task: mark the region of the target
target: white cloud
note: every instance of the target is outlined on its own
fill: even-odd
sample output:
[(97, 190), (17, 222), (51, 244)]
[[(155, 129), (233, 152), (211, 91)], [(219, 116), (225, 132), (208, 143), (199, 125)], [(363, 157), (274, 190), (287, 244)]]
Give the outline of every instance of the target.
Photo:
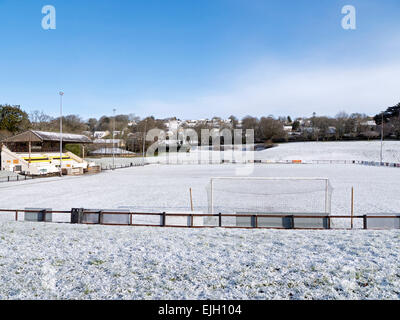
[(388, 63), (362, 67), (345, 65), (336, 67), (328, 66), (303, 66), (299, 68), (283, 67), (278, 62), (271, 65), (261, 64), (250, 71), (241, 73), (232, 79), (229, 86), (224, 85), (225, 89), (201, 94), (186, 101), (164, 101), (160, 100), (142, 101), (141, 105), (145, 107), (146, 111), (152, 110), (155, 115), (166, 116), (176, 115), (183, 118), (200, 117), (211, 117), (215, 115), (226, 116), (233, 114), (241, 117), (248, 114), (258, 116), (271, 114), (276, 115), (308, 116), (315, 112), (320, 115), (335, 115), (338, 111), (359, 112), (373, 115), (389, 106), (400, 102), (399, 78), (400, 70), (400, 62)]

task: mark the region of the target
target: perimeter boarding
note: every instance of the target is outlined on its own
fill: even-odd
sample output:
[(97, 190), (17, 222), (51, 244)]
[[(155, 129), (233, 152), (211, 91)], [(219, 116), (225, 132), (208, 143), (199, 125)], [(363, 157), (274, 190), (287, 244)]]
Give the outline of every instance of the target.
[(323, 177), (213, 177), (206, 187), (208, 203), (207, 213), (194, 211), (192, 188), (189, 188), (190, 211), (146, 212), (135, 212), (128, 208), (120, 209), (96, 209), (74, 208), (69, 211), (55, 211), (50, 208), (26, 208), (22, 210), (8, 209), (0, 209), (0, 213), (14, 213), (16, 221), (22, 220), (40, 222), (59, 222), (77, 224), (90, 224), (126, 226), (174, 227), (197, 228), (211, 228), (215, 227), (256, 229), (261, 228), (288, 229), (344, 229), (331, 224), (337, 219), (347, 219), (349, 228), (366, 229), (400, 229), (400, 215), (354, 215), (354, 188), (351, 189), (351, 205), (349, 215), (331, 215), (331, 205), (333, 189), (328, 179)]
[[(226, 228), (257, 229), (351, 229), (372, 229), (376, 230), (391, 229), (400, 229), (400, 215), (392, 215), (388, 216), (378, 215), (327, 216), (292, 214), (293, 215), (283, 214), (225, 214), (221, 213), (215, 214), (209, 214), (190, 212), (181, 212), (177, 213), (169, 212), (154, 213), (136, 212), (132, 212), (128, 210), (105, 210), (74, 208), (69, 211), (55, 211), (50, 208), (27, 208), (22, 210), (10, 209), (0, 209), (0, 213), (14, 213), (16, 221), (45, 222), (65, 223), (95, 225), (128, 226), (169, 227), (192, 228), (213, 228), (217, 227)], [(332, 227), (332, 221), (336, 219), (347, 219), (349, 222), (349, 228), (344, 228)], [(69, 216), (69, 220), (56, 218), (60, 215)], [(355, 227), (353, 223), (354, 220), (358, 220), (362, 223)], [(350, 226), (350, 218), (352, 222)]]

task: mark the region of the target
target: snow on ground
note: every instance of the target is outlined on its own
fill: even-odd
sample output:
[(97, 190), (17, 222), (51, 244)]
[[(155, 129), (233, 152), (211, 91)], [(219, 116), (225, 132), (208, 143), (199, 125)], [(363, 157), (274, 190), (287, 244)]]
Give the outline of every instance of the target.
[(18, 176), (19, 175), (13, 172), (8, 171), (0, 170), (0, 179), (4, 179), (8, 177), (8, 176), (13, 177), (13, 178)]
[(0, 299), (400, 299), (400, 231), (297, 231), (205, 229), (201, 230), (73, 225), (11, 222), (2, 222), (0, 226)]
[[(13, 214), (0, 214), (0, 299), (86, 299), (348, 299), (400, 299), (400, 234), (399, 230), (383, 231), (353, 231), (331, 230), (327, 231), (194, 229), (95, 226), (12, 222)], [(211, 176), (235, 176), (238, 165), (230, 164), (208, 165), (152, 165), (134, 167), (85, 176), (57, 177), (0, 184), (0, 208), (14, 208), (37, 207), (69, 210), (76, 207), (110, 209), (130, 208), (136, 211), (190, 210), (189, 187), (193, 190), (194, 207), (196, 211), (208, 211), (206, 188)], [(320, 164), (295, 165), (291, 164), (255, 164), (251, 176), (280, 177), (328, 177), (334, 190), (332, 197), (332, 215), (350, 215), (350, 189), (355, 187), (355, 214), (400, 214), (400, 168)], [(288, 159), (303, 158), (313, 151), (312, 159), (331, 159), (374, 160), (377, 143), (355, 143), (356, 148), (338, 147), (352, 143), (321, 143), (317, 153), (312, 145), (286, 144), (256, 154), (271, 160), (274, 153)], [(390, 148), (393, 160), (388, 159), (389, 151), (385, 151), (384, 160), (395, 161), (398, 144), (385, 142), (385, 146)], [(333, 226), (349, 227), (349, 220), (334, 221)]]
[[(58, 177), (0, 184), (0, 192), (1, 208), (7, 208), (22, 209), (26, 207), (43, 208), (51, 208), (55, 210), (68, 210), (72, 208), (103, 209), (129, 208), (135, 211), (159, 212), (172, 210), (179, 211), (190, 211), (189, 187), (193, 190), (194, 210), (208, 212), (208, 204), (206, 187), (209, 183), (211, 177), (226, 176), (234, 176), (238, 165), (232, 164), (220, 165), (150, 165), (102, 172), (101, 174), (84, 176)], [(252, 176), (277, 177), (328, 177), (333, 188), (332, 201), (332, 215), (350, 215), (351, 193), (351, 186), (355, 191), (355, 214), (400, 214), (400, 168), (374, 167), (355, 165), (338, 165), (322, 164), (318, 165), (284, 164), (255, 164)], [(301, 207), (301, 197), (308, 197), (307, 193), (302, 194), (300, 189), (294, 200), (293, 206)], [(13, 218), (11, 213), (7, 219)]]
[[(288, 143), (280, 144), (276, 147), (261, 151), (255, 152), (255, 159), (278, 160), (355, 160), (376, 161), (380, 161), (380, 141), (374, 140), (376, 141), (356, 141), (324, 142), (308, 142)], [(383, 146), (383, 161), (388, 162), (400, 162), (400, 141), (384, 141)]]
[[(373, 141), (351, 141), (329, 142), (308, 142), (286, 143), (278, 144), (276, 147), (254, 152), (254, 156), (246, 155), (242, 152), (233, 156), (231, 149), (224, 152), (210, 151), (203, 147), (193, 147), (190, 153), (176, 153), (170, 156), (171, 161), (186, 161), (187, 164), (199, 162), (199, 159), (206, 159), (205, 153), (210, 159), (219, 160), (225, 159), (228, 160), (237, 158), (243, 160), (247, 159), (266, 160), (301, 160), (305, 161), (314, 160), (351, 160), (380, 161), (380, 149), (381, 145), (380, 141), (375, 140)], [(383, 162), (391, 162), (400, 163), (400, 141), (383, 141)], [(142, 157), (124, 157), (122, 158), (115, 158), (114, 162), (115, 166), (140, 164), (144, 161)], [(105, 167), (111, 166), (113, 162), (112, 156), (102, 158), (91, 158), (91, 160), (103, 165)], [(145, 158), (145, 163), (154, 163), (158, 161), (166, 161), (161, 157), (149, 157)]]
[(117, 167), (122, 166), (129, 166), (142, 165), (144, 161), (142, 157), (115, 157), (114, 162), (112, 157), (89, 157), (84, 159), (87, 161), (94, 162), (99, 165), (101, 165), (103, 169), (115, 166)]

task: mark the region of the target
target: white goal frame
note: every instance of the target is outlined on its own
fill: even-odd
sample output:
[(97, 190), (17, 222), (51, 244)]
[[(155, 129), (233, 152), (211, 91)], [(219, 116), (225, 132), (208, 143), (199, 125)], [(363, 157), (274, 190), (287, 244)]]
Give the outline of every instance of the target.
[(243, 177), (245, 176), (240, 177), (236, 176), (237, 177), (214, 177), (210, 178), (210, 200), (211, 214), (214, 214), (214, 202), (213, 195), (214, 197), (213, 186), (213, 182), (216, 180), (265, 180), (269, 181), (273, 180), (280, 181), (300, 181), (298, 180), (307, 181), (313, 180), (318, 181), (325, 181), (325, 208), (324, 210), (326, 214), (330, 214), (329, 209), (329, 178), (319, 177)]

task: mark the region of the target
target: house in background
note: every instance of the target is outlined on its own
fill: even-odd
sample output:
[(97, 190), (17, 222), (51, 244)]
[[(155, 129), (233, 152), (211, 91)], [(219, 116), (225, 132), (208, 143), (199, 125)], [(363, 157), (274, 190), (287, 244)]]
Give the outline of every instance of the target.
[(111, 134), (110, 133), (107, 129), (106, 131), (96, 131), (93, 133), (93, 137), (96, 139), (101, 139)]
[(125, 141), (122, 139), (97, 139), (93, 140), (94, 147), (99, 148), (99, 147), (108, 148), (121, 147), (125, 147)]

